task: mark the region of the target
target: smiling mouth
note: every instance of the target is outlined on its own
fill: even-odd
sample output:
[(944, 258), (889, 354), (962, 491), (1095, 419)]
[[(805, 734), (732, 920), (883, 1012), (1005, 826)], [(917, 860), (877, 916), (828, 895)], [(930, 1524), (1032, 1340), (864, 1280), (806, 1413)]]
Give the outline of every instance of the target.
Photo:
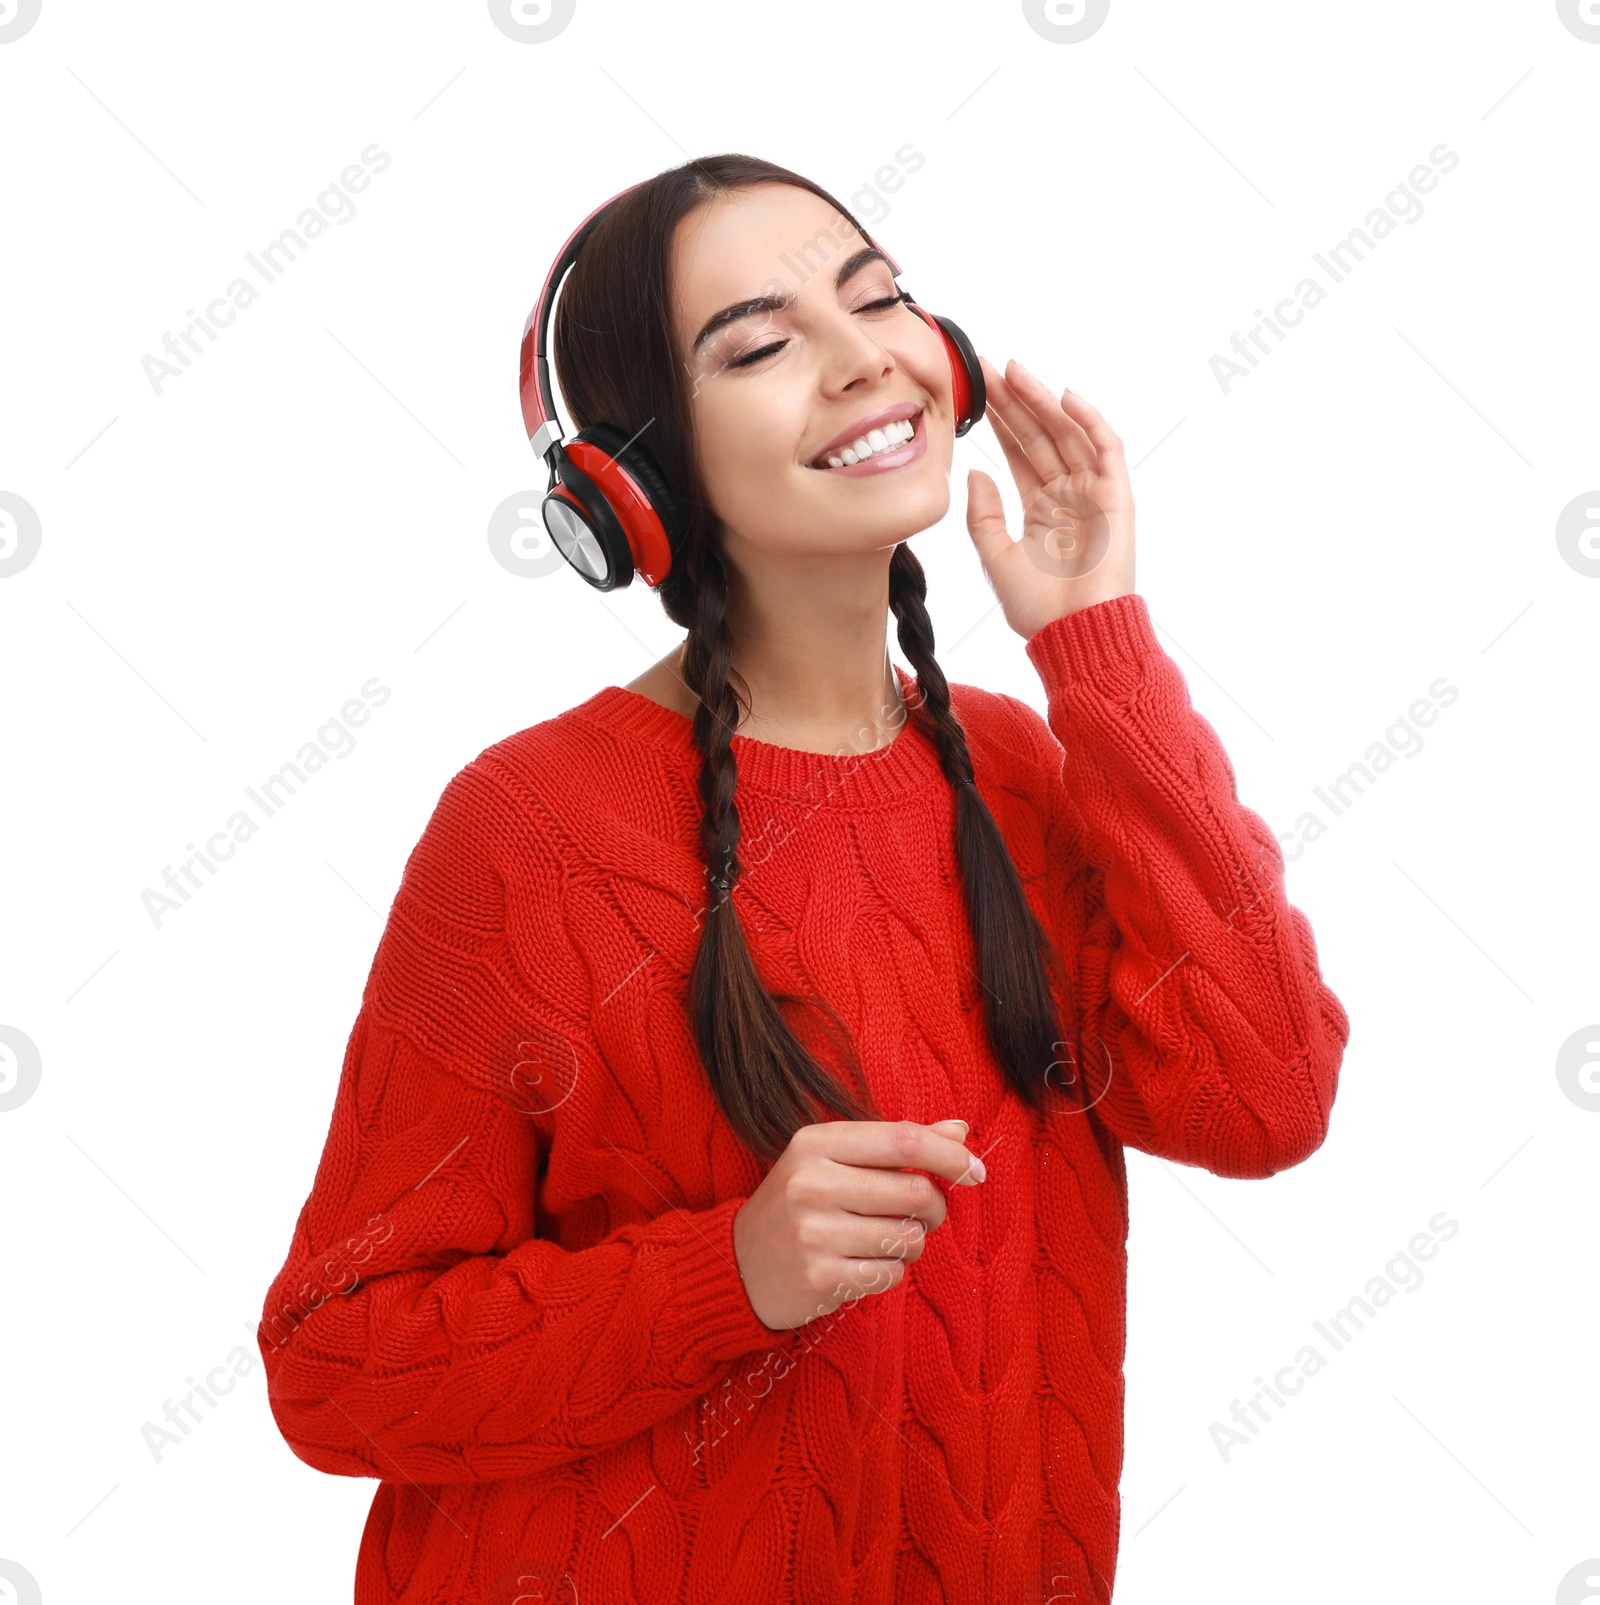
[(891, 454), (914, 441), (923, 416), (920, 411), (911, 418), (879, 429), (870, 430), (844, 447), (836, 448), (811, 463), (809, 467), (822, 471), (831, 471)]

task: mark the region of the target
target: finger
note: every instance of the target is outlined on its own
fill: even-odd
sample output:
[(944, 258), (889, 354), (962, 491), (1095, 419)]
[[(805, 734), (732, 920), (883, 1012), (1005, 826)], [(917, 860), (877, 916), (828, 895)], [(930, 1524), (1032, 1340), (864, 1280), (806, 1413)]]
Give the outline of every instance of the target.
[[(946, 1219), (948, 1191), (942, 1179), (931, 1176), (919, 1169), (890, 1170), (848, 1167), (851, 1180), (846, 1196), (836, 1200), (834, 1206), (848, 1218), (872, 1219), (880, 1217), (901, 1220), (917, 1219), (926, 1233), (938, 1229)], [(866, 1256), (878, 1251), (864, 1247), (859, 1250), (838, 1250), (844, 1253), (859, 1252)]]
[(1095, 473), (1098, 461), (1096, 449), (1083, 425), (1063, 409), (1062, 402), (1018, 361), (1012, 359), (1006, 370), (1005, 381), (1020, 405), (1005, 413), (1006, 419), (1033, 456), (1045, 449), (1043, 442), (1050, 442), (1062, 463), (1074, 471)]
[(923, 1222), (915, 1217), (908, 1218), (872, 1215), (846, 1216), (846, 1223), (829, 1244), (830, 1249), (847, 1260), (899, 1259), (911, 1263), (919, 1257), (929, 1232)]
[(836, 1253), (869, 1257), (886, 1252), (861, 1232), (862, 1224), (918, 1222), (918, 1235), (935, 1232), (947, 1219), (950, 1184), (919, 1169), (891, 1169), (839, 1163), (830, 1159), (820, 1187), (807, 1193), (807, 1203), (825, 1218), (829, 1234), (828, 1247)]
[(997, 374), (989, 387), (990, 406), (986, 413), (1003, 445), (1008, 440), (1012, 442), (1006, 453), (1015, 473), (1020, 475), (1019, 464), (1026, 464), (1031, 484), (1022, 488), (1025, 500), (1030, 499), (1038, 484), (1048, 479), (1068, 475), (1071, 471), (1053, 439), (1005, 378)]
[(1120, 458), (1123, 454), (1123, 444), (1095, 408), (1082, 397), (1069, 388), (1063, 391), (1060, 400), (1062, 407), (1079, 422), (1097, 450), (1105, 456), (1115, 455)]
[(1015, 542), (1007, 529), (999, 490), (992, 478), (980, 470), (969, 470), (967, 526), (974, 545), (987, 572)]
[(952, 1182), (981, 1180), (984, 1172), (964, 1145), (924, 1125), (911, 1121), (853, 1121), (835, 1120), (810, 1127), (817, 1150), (836, 1163), (894, 1171), (915, 1167)]
[[(1012, 425), (1020, 417), (1027, 417), (1027, 412), (1002, 373), (985, 358), (980, 357), (980, 364), (985, 380), (987, 398), (985, 415), (1002, 441), (1010, 440), (1016, 448), (1019, 457), (1012, 465), (1015, 472), (1018, 463), (1027, 464), (1027, 456)], [(1039, 475), (1030, 464), (1026, 471), (1038, 481), (1064, 470), (1057, 453), (1051, 460), (1046, 472)]]
[(900, 1284), (908, 1274), (907, 1267), (910, 1257), (891, 1257), (835, 1260), (823, 1276), (823, 1284), (845, 1284), (847, 1295), (832, 1307), (837, 1308), (851, 1299), (885, 1292)]
[[(1037, 495), (1044, 481), (1025, 449), (999, 411), (991, 409), (986, 412), (986, 417), (1004, 453), (1021, 496), (1025, 504), (1032, 501)], [(1054, 475), (1059, 477), (1065, 470), (1057, 468)]]

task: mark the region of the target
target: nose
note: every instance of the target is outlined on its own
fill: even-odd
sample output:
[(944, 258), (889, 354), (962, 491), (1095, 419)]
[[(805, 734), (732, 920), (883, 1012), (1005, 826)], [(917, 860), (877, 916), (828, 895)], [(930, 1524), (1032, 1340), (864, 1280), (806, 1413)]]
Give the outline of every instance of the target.
[(824, 361), (825, 371), (834, 378), (829, 388), (841, 393), (868, 386), (894, 374), (897, 364), (892, 352), (858, 321), (851, 321), (850, 314), (842, 312), (837, 323), (831, 323), (824, 339), (828, 354)]

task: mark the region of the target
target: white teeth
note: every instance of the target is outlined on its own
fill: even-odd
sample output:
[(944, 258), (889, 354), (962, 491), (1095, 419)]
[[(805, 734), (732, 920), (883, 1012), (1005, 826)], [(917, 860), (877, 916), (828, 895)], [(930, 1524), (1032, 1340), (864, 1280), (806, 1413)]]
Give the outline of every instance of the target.
[(851, 466), (865, 459), (899, 447), (915, 435), (913, 420), (908, 419), (887, 425), (880, 429), (872, 429), (836, 454), (830, 454), (826, 459), (829, 468)]

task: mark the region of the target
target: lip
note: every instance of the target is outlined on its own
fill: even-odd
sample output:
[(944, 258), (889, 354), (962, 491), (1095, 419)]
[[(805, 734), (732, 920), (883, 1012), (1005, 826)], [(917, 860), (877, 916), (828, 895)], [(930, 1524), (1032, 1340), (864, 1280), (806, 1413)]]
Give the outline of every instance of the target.
[(927, 451), (927, 428), (919, 426), (910, 441), (890, 451), (876, 455), (852, 465), (823, 470), (832, 477), (865, 477), (891, 473), (902, 467), (925, 458)]
[(903, 401), (859, 420), (820, 449), (806, 465), (811, 467), (816, 460), (838, 451), (875, 428), (915, 417), (923, 411), (921, 404)]

